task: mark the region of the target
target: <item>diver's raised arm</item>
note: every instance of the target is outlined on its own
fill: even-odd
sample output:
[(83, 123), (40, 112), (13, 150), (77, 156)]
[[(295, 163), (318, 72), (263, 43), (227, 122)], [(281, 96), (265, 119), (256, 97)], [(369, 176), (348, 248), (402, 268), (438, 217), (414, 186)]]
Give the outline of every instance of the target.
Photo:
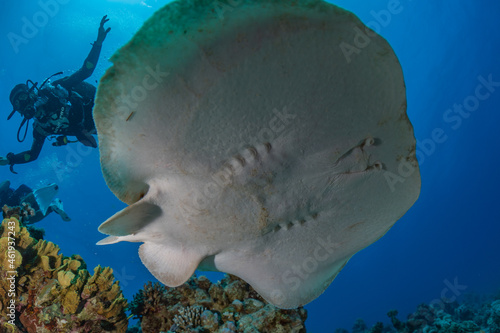
[(82, 66), (78, 71), (71, 75), (62, 79), (55, 81), (54, 85), (60, 84), (67, 89), (70, 90), (84, 80), (91, 76), (96, 67), (100, 55), (102, 44), (105, 39), (111, 28), (105, 29), (104, 24), (109, 21), (106, 14), (101, 20), (100, 25), (98, 29), (98, 35), (96, 41), (92, 44), (92, 48), (84, 62)]

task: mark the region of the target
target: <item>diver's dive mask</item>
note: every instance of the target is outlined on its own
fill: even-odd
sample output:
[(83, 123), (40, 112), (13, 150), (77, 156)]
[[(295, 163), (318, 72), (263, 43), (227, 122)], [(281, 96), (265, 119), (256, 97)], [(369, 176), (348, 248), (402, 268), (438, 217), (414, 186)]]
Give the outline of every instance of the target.
[(17, 107), (18, 106), (15, 111), (17, 111), (25, 118), (30, 119), (34, 117), (35, 113), (35, 109), (34, 104), (36, 101), (36, 97), (37, 96), (32, 93), (29, 94), (21, 93), (15, 101)]
[[(13, 107), (13, 110), (10, 114), (7, 119), (9, 120), (17, 110), (24, 118), (30, 119), (34, 117), (35, 113), (34, 104), (37, 100), (37, 96), (35, 90), (38, 85), (30, 80), (28, 80), (26, 84), (19, 84), (14, 87), (11, 92), (10, 97), (10, 101)], [(31, 82), (31, 87), (27, 86)]]
[[(17, 134), (17, 138), (19, 142), (23, 142), (26, 137), (27, 131), (29, 126), (29, 122), (27, 125), (26, 123), (35, 116), (35, 109), (34, 104), (37, 99), (37, 95), (35, 90), (37, 87), (37, 83), (33, 83), (30, 79), (24, 84), (19, 84), (15, 86), (12, 90), (9, 98), (11, 103), (13, 107), (13, 111), (8, 116), (7, 120), (10, 120), (17, 110), (23, 117), (23, 119), (21, 123)], [(20, 138), (20, 134), (22, 127), (26, 124), (26, 128), (23, 138)], [(31, 84), (31, 87), (28, 85)]]
[[(34, 105), (38, 98), (36, 93), (41, 90), (44, 86), (53, 76), (62, 74), (62, 71), (54, 74), (49, 77), (38, 87), (38, 82), (34, 83), (33, 81), (29, 80), (24, 84), (19, 84), (14, 87), (11, 92), (9, 98), (11, 103), (13, 107), (13, 110), (8, 117), (7, 120), (10, 120), (17, 110), (24, 118), (21, 123), (17, 134), (17, 138), (19, 142), (23, 142), (25, 140), (27, 132), (29, 125), (29, 120), (35, 116), (36, 111)], [(20, 132), (22, 128), (28, 121), (26, 127), (24, 135), (22, 139), (20, 137)]]

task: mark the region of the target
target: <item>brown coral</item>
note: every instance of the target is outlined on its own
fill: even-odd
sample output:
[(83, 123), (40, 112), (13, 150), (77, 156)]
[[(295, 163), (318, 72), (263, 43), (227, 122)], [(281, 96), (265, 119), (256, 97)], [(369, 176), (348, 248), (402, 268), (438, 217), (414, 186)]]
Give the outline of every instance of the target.
[(198, 277), (194, 276), (187, 282), (178, 288), (169, 288), (149, 282), (139, 293), (134, 296), (134, 300), (131, 304), (131, 312), (140, 319), (143, 332), (158, 332), (162, 331), (183, 332), (286, 332), (302, 333), (306, 331), (304, 323), (307, 317), (306, 309), (281, 310), (263, 300), (252, 287), (242, 280), (234, 276), (227, 275), (223, 280), (213, 284), (204, 276)]
[[(114, 279), (111, 268), (94, 268), (94, 275), (90, 275), (83, 260), (80, 256), (65, 257), (59, 253), (59, 247), (51, 242), (34, 240), (30, 235), (26, 228), (21, 226), (15, 216), (3, 221), (0, 227), (0, 260), (2, 264), (0, 268), (0, 307), (3, 313), (0, 319), (0, 330), (5, 328), (15, 332), (12, 323), (27, 332), (126, 332), (128, 321), (124, 311), (127, 305), (118, 284)], [(15, 321), (8, 324), (8, 311), (14, 312)], [(7, 309), (12, 299), (15, 304), (15, 309)], [(8, 279), (13, 277), (15, 282), (14, 289)]]
[(29, 203), (25, 203), (23, 202), (20, 206), (10, 207), (6, 205), (5, 204), (2, 208), (3, 216), (4, 219), (9, 219), (12, 217), (16, 218), (19, 221), (23, 222), (23, 219), (27, 221), (30, 217), (35, 215), (35, 210), (31, 207)]
[(190, 328), (195, 328), (201, 325), (202, 321), (201, 320), (201, 316), (205, 309), (204, 307), (198, 306), (188, 307), (179, 309), (179, 315), (174, 316), (173, 321), (176, 326), (182, 330), (186, 330)]

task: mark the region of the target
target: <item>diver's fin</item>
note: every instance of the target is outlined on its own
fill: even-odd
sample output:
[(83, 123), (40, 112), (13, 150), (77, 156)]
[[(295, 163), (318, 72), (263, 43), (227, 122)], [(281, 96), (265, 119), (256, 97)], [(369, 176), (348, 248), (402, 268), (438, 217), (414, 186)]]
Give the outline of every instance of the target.
[(0, 193), (7, 192), (10, 187), (10, 181), (7, 180), (0, 183)]
[(174, 247), (156, 243), (146, 242), (139, 247), (139, 255), (143, 263), (156, 278), (164, 284), (170, 287), (176, 287), (186, 282), (194, 273), (199, 264), (205, 257), (191, 250), (178, 247)]
[(71, 219), (64, 210), (62, 201), (59, 199), (57, 198), (53, 200), (50, 206), (51, 209), (60, 216), (63, 220), (67, 222), (71, 221)]
[(50, 185), (46, 186), (33, 191), (33, 194), (38, 205), (40, 209), (44, 216), (46, 215), (47, 211), (58, 191), (58, 187), (55, 183)]

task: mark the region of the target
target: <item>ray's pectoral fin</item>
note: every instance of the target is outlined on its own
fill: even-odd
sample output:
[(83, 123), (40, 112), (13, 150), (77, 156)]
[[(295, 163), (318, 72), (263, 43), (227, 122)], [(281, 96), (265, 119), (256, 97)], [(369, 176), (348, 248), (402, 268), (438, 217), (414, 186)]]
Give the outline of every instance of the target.
[(187, 249), (179, 243), (170, 243), (176, 241), (165, 238), (161, 227), (162, 223), (162, 211), (160, 207), (145, 200), (140, 200), (112, 216), (99, 227), (99, 231), (110, 236), (98, 242), (97, 245), (104, 245), (116, 243), (122, 241), (144, 242), (139, 249), (139, 255), (143, 263), (156, 278), (167, 286), (176, 287), (187, 281), (192, 275), (202, 260), (207, 256), (191, 247)]
[(284, 273), (280, 273), (278, 281), (274, 281), (263, 283), (259, 281), (253, 281), (250, 283), (254, 289), (270, 303), (280, 308), (287, 309), (303, 306), (315, 299), (325, 291), (350, 259), (350, 257), (345, 259), (337, 261), (326, 268), (307, 274), (310, 272), (301, 272), (298, 274), (289, 269), (284, 271)]
[(170, 287), (176, 287), (186, 282), (194, 273), (199, 264), (204, 258), (204, 256), (191, 250), (186, 250), (178, 247), (174, 248), (162, 244), (147, 242), (140, 246), (139, 251), (139, 255), (143, 263), (153, 275), (162, 283)]
[[(128, 236), (133, 236), (146, 226), (155, 220), (163, 213), (159, 206), (143, 200), (141, 200), (120, 211), (101, 224), (98, 229), (102, 233), (106, 234), (111, 236), (98, 242), (97, 245), (103, 245), (112, 244), (123, 240), (134, 241), (131, 239), (124, 239)], [(138, 238), (136, 241), (140, 241)]]
[[(234, 253), (222, 256), (217, 261), (219, 270), (233, 274), (241, 278), (251, 285), (264, 299), (278, 308), (287, 309), (295, 308), (307, 304), (323, 293), (350, 259), (350, 256), (336, 259), (329, 258), (328, 253), (322, 253), (315, 258), (305, 250), (294, 257), (293, 264), (286, 260), (286, 254), (275, 253), (271, 258), (266, 259), (261, 256), (246, 256)], [(320, 259), (324, 259), (323, 263)]]

